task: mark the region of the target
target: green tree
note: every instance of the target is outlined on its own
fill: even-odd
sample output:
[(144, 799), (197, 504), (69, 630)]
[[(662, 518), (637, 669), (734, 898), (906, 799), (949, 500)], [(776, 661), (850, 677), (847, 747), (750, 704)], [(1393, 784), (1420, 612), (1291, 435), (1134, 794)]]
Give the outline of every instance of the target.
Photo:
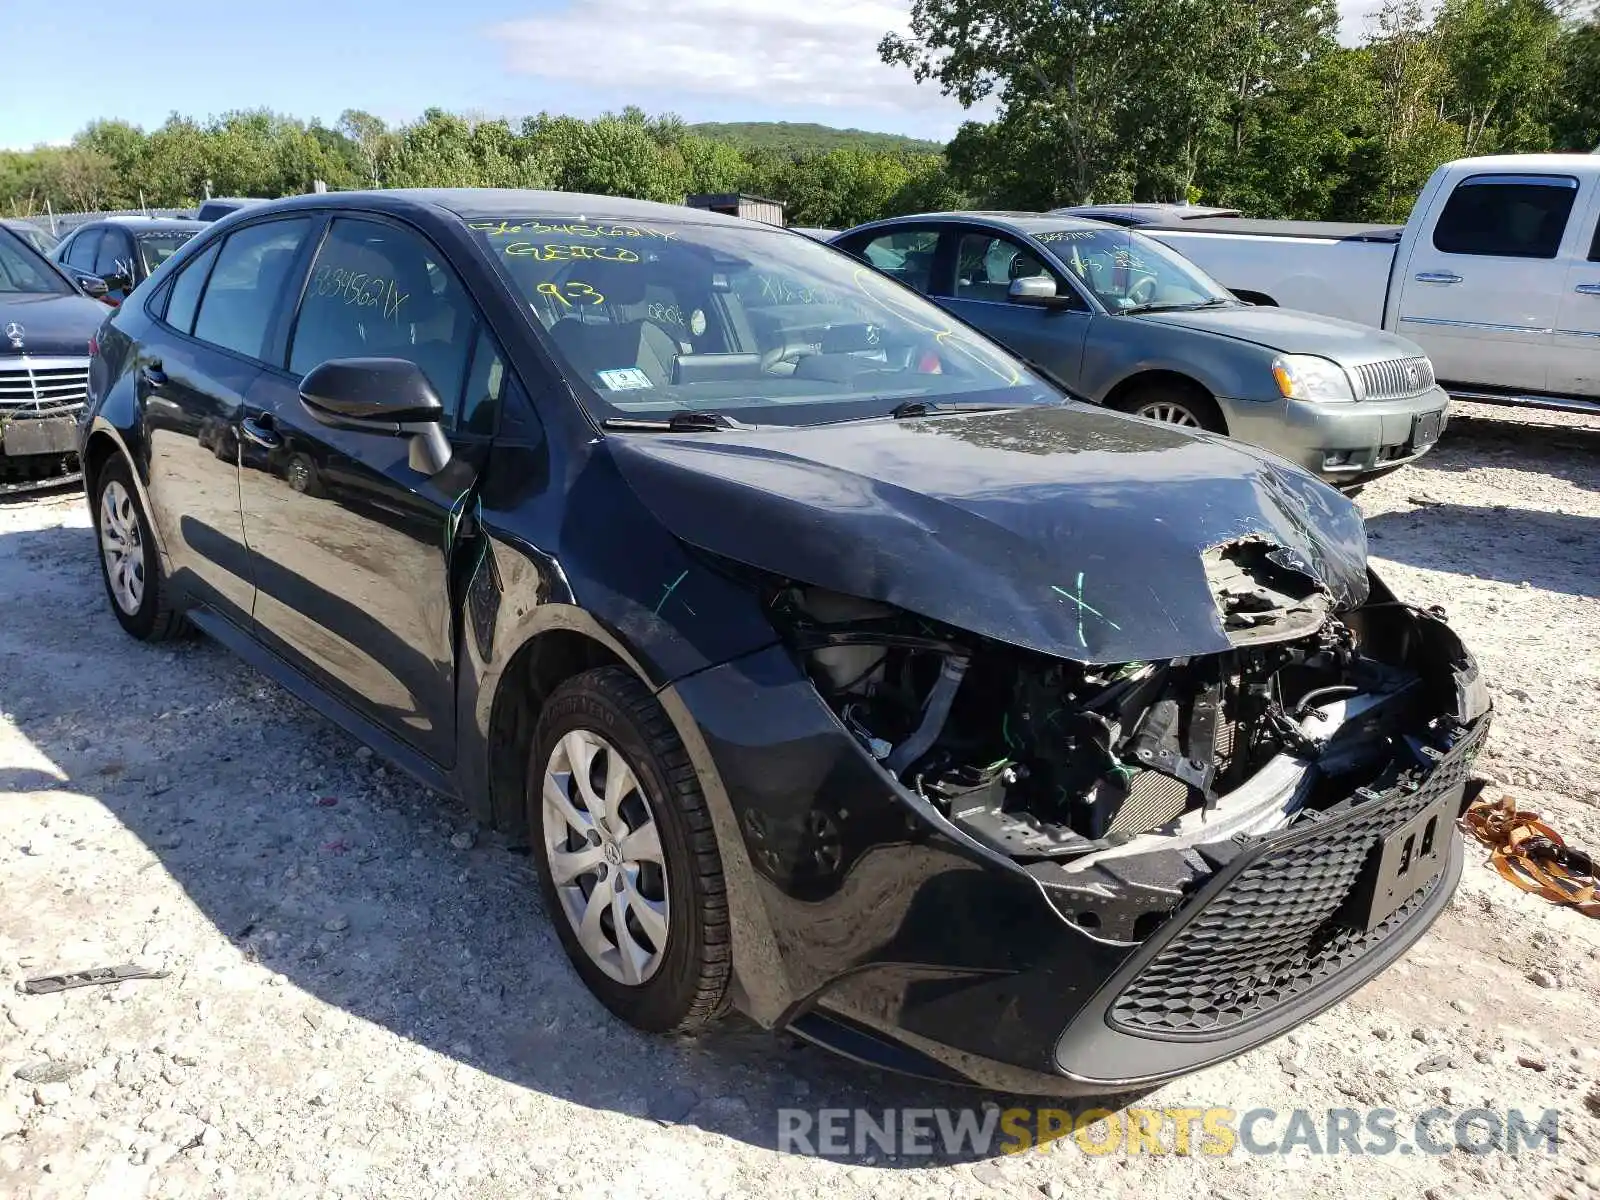
[(1462, 148), (1467, 155), (1496, 150), (1542, 150), (1548, 146), (1550, 98), (1561, 70), (1555, 51), (1561, 32), (1559, 15), (1546, 0), (1445, 0), (1434, 19), (1433, 32), (1448, 77), (1444, 86), (1447, 113), (1462, 129)]

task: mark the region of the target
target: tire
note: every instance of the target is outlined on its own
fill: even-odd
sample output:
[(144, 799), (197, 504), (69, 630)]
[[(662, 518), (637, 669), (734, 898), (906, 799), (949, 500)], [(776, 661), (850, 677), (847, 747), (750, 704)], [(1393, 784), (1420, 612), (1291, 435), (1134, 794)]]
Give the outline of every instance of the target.
[(173, 590), (161, 567), (149, 521), (143, 509), (127, 461), (115, 454), (104, 466), (97, 479), (93, 515), (103, 583), (112, 612), (126, 633), (142, 641), (161, 642), (183, 634), (188, 629), (181, 613), (173, 604)]
[[(575, 676), (554, 689), (540, 714), (527, 771), (525, 794), (529, 831), (546, 909), (579, 976), (607, 1009), (636, 1028), (653, 1033), (693, 1033), (725, 1013), (732, 966), (727, 899), (715, 833), (694, 768), (665, 712), (640, 681), (623, 667), (602, 667)], [(605, 794), (610, 790), (616, 812), (606, 813)], [(617, 936), (619, 909), (627, 942)], [(591, 803), (606, 815), (595, 821)], [(654, 826), (654, 841), (643, 829)]]
[(1123, 412), (1159, 421), (1226, 434), (1226, 423), (1214, 400), (1199, 387), (1175, 383), (1152, 383), (1133, 388), (1109, 406)]

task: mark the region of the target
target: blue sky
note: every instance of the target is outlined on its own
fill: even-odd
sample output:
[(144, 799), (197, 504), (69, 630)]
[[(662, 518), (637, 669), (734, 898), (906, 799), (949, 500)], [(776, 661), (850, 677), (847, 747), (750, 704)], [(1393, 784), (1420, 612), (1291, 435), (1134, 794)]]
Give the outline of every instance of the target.
[[(151, 129), (173, 111), (198, 117), (257, 106), (331, 123), (344, 108), (364, 108), (394, 123), (413, 118), (428, 106), (512, 117), (548, 110), (586, 116), (636, 103), (650, 112), (673, 111), (690, 120), (806, 120), (939, 138), (952, 135), (964, 114), (932, 86), (916, 86), (908, 71), (879, 64), (874, 46), (885, 31), (903, 27), (910, 0), (440, 0), (273, 0), (257, 5), (152, 3), (147, 0), (73, 0), (26, 5), (20, 27), (33, 54), (10, 42), (0, 76), (0, 149), (64, 141), (93, 118), (118, 117)], [(1341, 0), (1344, 10), (1366, 11), (1375, 0)]]

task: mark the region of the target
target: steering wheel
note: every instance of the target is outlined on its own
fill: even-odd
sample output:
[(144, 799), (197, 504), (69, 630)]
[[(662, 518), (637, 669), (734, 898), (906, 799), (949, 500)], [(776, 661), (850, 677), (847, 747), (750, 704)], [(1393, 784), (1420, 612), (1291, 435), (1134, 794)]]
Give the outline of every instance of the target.
[(1157, 277), (1153, 274), (1146, 274), (1135, 281), (1125, 292), (1126, 299), (1135, 305), (1148, 303), (1153, 300), (1158, 282)]

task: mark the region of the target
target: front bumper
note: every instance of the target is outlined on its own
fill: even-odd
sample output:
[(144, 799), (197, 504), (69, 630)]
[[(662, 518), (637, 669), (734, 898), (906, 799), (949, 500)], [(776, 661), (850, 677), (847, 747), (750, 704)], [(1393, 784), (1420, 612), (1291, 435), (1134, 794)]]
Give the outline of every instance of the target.
[(669, 708), (695, 722), (689, 744), (714, 805), (733, 918), (737, 1002), (753, 1016), (875, 1065), (943, 1081), (1035, 1095), (1104, 1095), (1160, 1082), (1233, 1056), (1279, 1035), (1362, 986), (1424, 933), (1452, 894), (1462, 861), (1459, 836), (1451, 828), (1445, 869), (1370, 934), (1356, 931), (1350, 907), (1375, 846), (1429, 804), (1463, 786), (1489, 720), (1479, 715), (1446, 754), (1387, 791), (1356, 794), (1354, 803), (1246, 844), (1141, 942), (1097, 937), (1061, 914), (1046, 887), (1010, 859), (967, 838), (936, 810), (892, 781), (842, 726), (784, 651), (776, 647), (688, 678), (669, 688)]
[(1260, 402), (1219, 398), (1230, 436), (1261, 446), (1330, 481), (1347, 483), (1398, 467), (1421, 457), (1433, 444), (1419, 445), (1415, 441), (1418, 419), (1438, 413), (1441, 434), (1448, 420), (1449, 396), (1437, 386), (1419, 395), (1397, 400), (1318, 403), (1290, 400)]

